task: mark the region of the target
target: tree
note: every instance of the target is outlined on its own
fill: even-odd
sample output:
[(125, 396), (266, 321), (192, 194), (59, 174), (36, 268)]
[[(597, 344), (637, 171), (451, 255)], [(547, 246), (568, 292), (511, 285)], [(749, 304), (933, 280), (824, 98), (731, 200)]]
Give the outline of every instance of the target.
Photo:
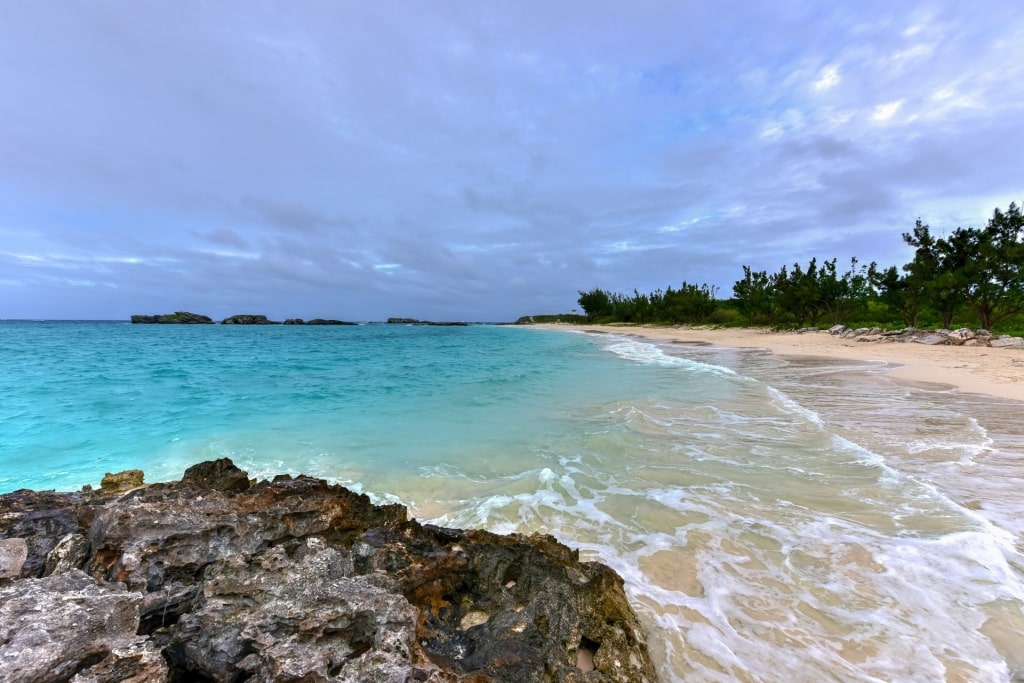
[(812, 325), (816, 325), (824, 306), (820, 288), (817, 260), (812, 258), (806, 271), (798, 263), (794, 263), (791, 271), (787, 272), (784, 265), (773, 278), (776, 291), (775, 299), (781, 312), (790, 315), (800, 327), (807, 321)]
[(963, 277), (962, 269), (957, 261), (962, 259), (963, 254), (951, 252), (948, 243), (931, 235), (929, 226), (918, 219), (912, 233), (903, 233), (903, 240), (909, 245), (915, 247), (914, 260), (903, 266), (911, 287), (922, 287), (926, 304), (941, 316), (943, 327), (951, 328), (955, 315), (964, 302)]
[(776, 290), (766, 271), (760, 271), (754, 272), (748, 265), (743, 266), (744, 278), (736, 282), (733, 287), (734, 298), (741, 313), (747, 318), (748, 322), (760, 321), (773, 325), (775, 321), (775, 300)]
[(715, 311), (718, 305), (716, 298), (718, 288), (704, 284), (700, 286), (683, 281), (680, 289), (674, 290), (670, 287), (662, 294), (663, 306), (666, 314), (664, 319), (669, 322), (678, 323), (702, 323), (707, 321)]
[(878, 299), (889, 309), (898, 313), (905, 326), (917, 327), (918, 318), (925, 301), (926, 295), (924, 284), (906, 274), (901, 275), (898, 268), (894, 265), (882, 271), (878, 270), (877, 264), (872, 263), (868, 272), (868, 277), (871, 285), (877, 293)]
[(1016, 203), (1011, 203), (1006, 212), (995, 209), (992, 217), (984, 229), (957, 228), (947, 240), (940, 240), (940, 245), (950, 266), (957, 273), (961, 292), (969, 305), (980, 318), (982, 328), (987, 330), (1004, 318), (1024, 311), (1024, 216)]
[(588, 292), (579, 291), (578, 305), (584, 310), (588, 322), (593, 322), (597, 317), (610, 315), (612, 312), (612, 299), (609, 293), (596, 287)]
[(831, 316), (833, 324), (840, 324), (851, 310), (865, 304), (870, 291), (867, 270), (864, 266), (857, 268), (858, 260), (854, 257), (851, 261), (849, 270), (839, 276), (837, 270), (837, 259), (823, 262), (822, 267), (818, 270), (817, 285), (819, 302)]

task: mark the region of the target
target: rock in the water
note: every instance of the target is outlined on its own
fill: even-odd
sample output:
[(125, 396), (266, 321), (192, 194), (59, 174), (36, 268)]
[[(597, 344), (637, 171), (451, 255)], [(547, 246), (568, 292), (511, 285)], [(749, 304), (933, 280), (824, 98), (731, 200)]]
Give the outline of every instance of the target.
[(264, 315), (239, 314), (228, 317), (222, 320), (221, 324), (226, 325), (276, 325), (281, 323), (271, 321)]
[(468, 323), (464, 322), (438, 321), (427, 321), (410, 318), (401, 318), (393, 317), (387, 319), (387, 323), (392, 324), (422, 325), (427, 326), (468, 326)]
[[(427, 526), (408, 520), (403, 505), (374, 506), (367, 497), (310, 477), (281, 476), (250, 486), (246, 474), (227, 459), (190, 467), (181, 482), (148, 485), (120, 495), (17, 492), (0, 497), (0, 538), (23, 542), (34, 572), (58, 572), (44, 579), (18, 578), (7, 581), (12, 597), (0, 604), (18, 610), (33, 599), (49, 605), (61, 594), (77, 597), (54, 609), (54, 619), (27, 626), (24, 611), (0, 613), (0, 665), (17, 660), (24, 680), (61, 680), (36, 676), (44, 667), (80, 681), (148, 680), (349, 681), (655, 681), (642, 630), (626, 599), (620, 577), (604, 565), (579, 561), (578, 554), (549, 536), (508, 536)], [(13, 637), (8, 624), (16, 623), (24, 636)], [(116, 671), (134, 672), (136, 679), (114, 677)]]
[(283, 324), (286, 325), (304, 325), (305, 323), (303, 319), (299, 318), (291, 318), (285, 320)]
[(338, 320), (330, 319), (325, 319), (315, 318), (310, 320), (305, 324), (310, 325), (341, 325), (352, 326), (357, 324), (357, 323)]
[(137, 324), (213, 324), (213, 320), (210, 317), (185, 311), (180, 311), (172, 314), (154, 315), (131, 315), (131, 322)]

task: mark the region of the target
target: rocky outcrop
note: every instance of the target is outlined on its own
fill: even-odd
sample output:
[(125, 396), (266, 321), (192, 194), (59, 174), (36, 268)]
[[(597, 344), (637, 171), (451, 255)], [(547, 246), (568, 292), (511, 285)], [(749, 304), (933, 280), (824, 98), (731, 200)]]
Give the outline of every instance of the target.
[(357, 323), (331, 319), (325, 319), (315, 318), (305, 323), (308, 325), (356, 325)]
[(131, 322), (138, 324), (213, 324), (214, 321), (208, 316), (182, 311), (171, 314), (155, 315), (131, 315)]
[(19, 491), (0, 497), (0, 544), (20, 567), (0, 579), (0, 672), (0, 680), (37, 681), (430, 681), (434, 682), (533, 681), (655, 681), (642, 630), (627, 602), (619, 576), (602, 564), (579, 561), (578, 554), (549, 536), (501, 535), (436, 527), (408, 520), (403, 505), (374, 506), (367, 497), (304, 475), (254, 483), (227, 459), (191, 466), (180, 482), (147, 485), (113, 495), (102, 490), (67, 493)]
[(118, 583), (99, 583), (79, 569), (42, 578), (25, 579), (0, 587), (0, 680), (24, 683), (41, 683), (55, 681), (134, 681), (139, 683), (169, 680), (167, 663), (150, 638), (138, 634), (139, 616), (144, 597)]
[(855, 339), (859, 342), (904, 343), (917, 343), (929, 345), (980, 346), (998, 348), (1009, 348), (1024, 347), (1024, 338), (1005, 335), (995, 336), (987, 330), (972, 330), (968, 328), (960, 328), (955, 330), (941, 329), (931, 331), (910, 327), (894, 330), (883, 330), (877, 327), (852, 329), (844, 325), (835, 325), (827, 330), (829, 334), (848, 339)]
[(269, 320), (265, 315), (240, 314), (226, 317), (220, 324), (227, 325), (277, 325), (282, 323)]

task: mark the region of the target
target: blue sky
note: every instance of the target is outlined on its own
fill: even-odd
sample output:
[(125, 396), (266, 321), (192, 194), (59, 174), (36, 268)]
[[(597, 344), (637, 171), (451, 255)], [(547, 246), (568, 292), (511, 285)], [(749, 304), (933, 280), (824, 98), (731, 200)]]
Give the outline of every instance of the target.
[(744, 264), (771, 270), (813, 257), (902, 265), (911, 255), (899, 237), (920, 217), (939, 232), (984, 223), (994, 209), (1024, 199), (1024, 14), (1018, 1), (690, 2), (89, 2), (32, 1), (0, 3), (0, 318), (127, 318), (130, 314), (192, 310), (219, 318), (236, 313), (374, 320), (395, 316), (461, 320), (499, 320), (575, 308), (578, 289), (649, 290), (686, 281), (713, 284), (727, 297)]

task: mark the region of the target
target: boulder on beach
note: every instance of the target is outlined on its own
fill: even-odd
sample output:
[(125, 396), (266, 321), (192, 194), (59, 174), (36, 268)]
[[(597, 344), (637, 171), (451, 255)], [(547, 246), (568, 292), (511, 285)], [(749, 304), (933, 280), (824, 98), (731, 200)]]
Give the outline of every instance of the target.
[(268, 682), (282, 680), (475, 682), (480, 681), (656, 681), (642, 629), (627, 601), (620, 576), (602, 563), (580, 561), (578, 553), (546, 535), (507, 535), (442, 528), (408, 520), (404, 505), (373, 505), (368, 497), (312, 477), (281, 475), (255, 484), (227, 458), (190, 467), (180, 482), (152, 484), (117, 494), (89, 490), (73, 493), (18, 491), (0, 496), (0, 538), (11, 564), (0, 584), (0, 662), (12, 663), (11, 680), (166, 681), (199, 680)]

